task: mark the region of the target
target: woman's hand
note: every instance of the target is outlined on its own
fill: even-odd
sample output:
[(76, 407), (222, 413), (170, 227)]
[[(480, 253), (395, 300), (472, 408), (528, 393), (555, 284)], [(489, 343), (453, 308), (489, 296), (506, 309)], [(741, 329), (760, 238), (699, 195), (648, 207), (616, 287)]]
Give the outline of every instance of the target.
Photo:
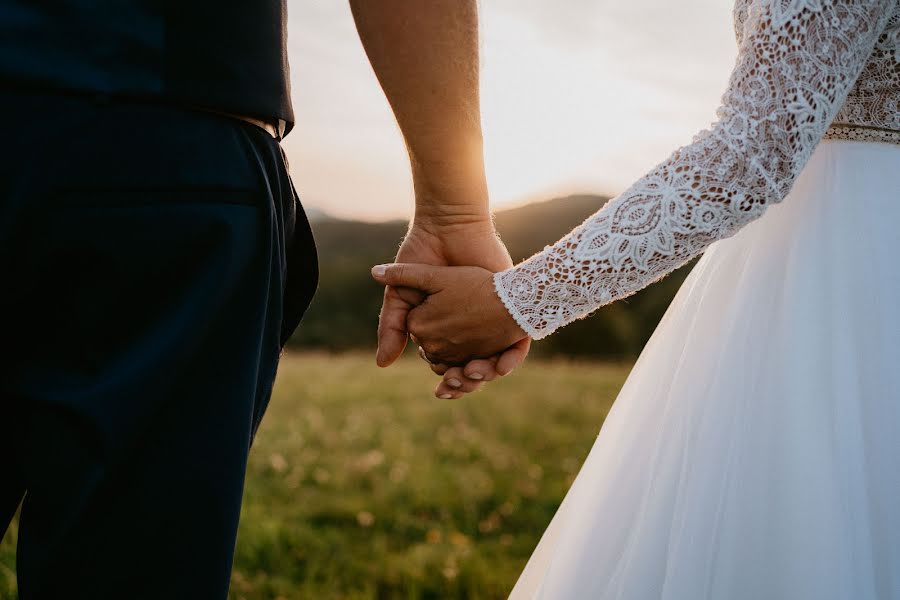
[[(373, 277), (381, 284), (398, 288), (412, 288), (426, 294), (426, 298), (409, 312), (406, 324), (409, 331), (419, 342), (430, 362), (461, 366), (467, 362), (464, 379), (475, 379), (456, 388), (447, 385), (451, 378), (462, 383), (463, 370), (455, 368), (445, 373), (445, 380), (441, 385), (453, 390), (438, 394), (454, 396), (478, 387), (477, 381), (508, 373), (520, 362), (518, 354), (527, 350), (529, 339), (508, 312), (494, 290), (492, 271), (478, 267), (438, 267), (420, 264), (394, 264), (376, 266), (372, 270)], [(498, 359), (494, 357), (512, 346), (514, 350)], [(470, 377), (472, 373), (485, 375), (480, 379)]]

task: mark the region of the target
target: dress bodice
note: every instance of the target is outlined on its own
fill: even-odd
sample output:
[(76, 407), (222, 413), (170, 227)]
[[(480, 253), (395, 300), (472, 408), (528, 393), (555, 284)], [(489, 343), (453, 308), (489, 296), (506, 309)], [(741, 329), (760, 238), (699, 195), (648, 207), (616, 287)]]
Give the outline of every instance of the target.
[(539, 339), (603, 305), (629, 295), (659, 279), (704, 251), (709, 244), (730, 236), (763, 214), (769, 205), (783, 201), (822, 138), (900, 141), (900, 0), (737, 0), (734, 13), (739, 49), (736, 64), (717, 113), (718, 120), (652, 170), (557, 243), (494, 278), (496, 291), (513, 317), (532, 338)]
[[(884, 29), (879, 36), (856, 81), (834, 119), (834, 125), (881, 129), (900, 132), (900, 2), (893, 7), (885, 9), (889, 15)], [(752, 0), (737, 0), (734, 9), (734, 20), (736, 37), (739, 45), (743, 42), (745, 25), (752, 22), (751, 13), (759, 3)], [(779, 3), (786, 9), (795, 4), (808, 4), (815, 7), (815, 1), (805, 3), (783, 2)], [(783, 14), (796, 18), (790, 10), (784, 10)], [(813, 54), (817, 49), (813, 46), (807, 50)]]

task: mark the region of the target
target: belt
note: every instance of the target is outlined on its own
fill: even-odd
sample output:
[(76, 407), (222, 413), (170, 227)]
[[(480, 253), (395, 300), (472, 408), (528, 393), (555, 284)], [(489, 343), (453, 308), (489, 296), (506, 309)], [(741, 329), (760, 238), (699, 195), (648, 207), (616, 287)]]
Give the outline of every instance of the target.
[(868, 126), (842, 123), (834, 123), (826, 132), (824, 139), (860, 141), (888, 143), (900, 145), (900, 131)]
[(191, 107), (199, 110), (240, 120), (263, 130), (276, 140), (281, 141), (282, 137), (280, 128), (269, 122), (249, 116), (222, 111), (215, 110), (205, 107)]
[(247, 116), (228, 113), (223, 113), (235, 118), (236, 118), (253, 125), (267, 132), (273, 138), (280, 141), (281, 138), (276, 127), (270, 123), (262, 120)]

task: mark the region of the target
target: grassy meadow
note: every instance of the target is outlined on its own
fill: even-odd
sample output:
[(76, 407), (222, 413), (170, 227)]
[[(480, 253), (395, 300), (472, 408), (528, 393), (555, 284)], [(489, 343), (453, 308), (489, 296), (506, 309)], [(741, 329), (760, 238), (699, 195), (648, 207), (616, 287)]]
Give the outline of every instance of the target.
[[(519, 372), (461, 401), (440, 401), (429, 394), (436, 379), (417, 358), (406, 358), (390, 369), (378, 371), (369, 355), (287, 354), (272, 401), (251, 454), (230, 597), (235, 600), (280, 599), (403, 599), (436, 598), (505, 599), (584, 459), (628, 371), (630, 364), (533, 361)], [(15, 598), (15, 524), (0, 546), (0, 599)]]

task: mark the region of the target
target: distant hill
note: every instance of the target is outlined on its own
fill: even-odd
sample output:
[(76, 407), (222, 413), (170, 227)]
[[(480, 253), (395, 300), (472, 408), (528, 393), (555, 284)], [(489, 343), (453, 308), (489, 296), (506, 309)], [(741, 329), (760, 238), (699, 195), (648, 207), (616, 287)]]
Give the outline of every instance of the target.
[[(337, 219), (316, 211), (311, 218), (319, 252), (321, 276), (318, 293), (301, 326), (290, 342), (294, 346), (337, 350), (374, 347), (376, 326), (382, 291), (369, 277), (371, 265), (392, 260), (409, 224), (404, 221), (369, 223)], [(584, 355), (627, 358), (635, 356), (649, 337), (687, 272), (687, 266), (659, 283), (622, 302), (605, 307), (589, 319), (572, 325), (537, 345), (536, 351), (545, 354)], [(609, 198), (593, 195), (573, 195), (501, 211), (496, 214), (496, 226), (514, 261), (518, 262), (557, 240), (603, 206)]]
[[(604, 205), (608, 198), (592, 195), (578, 195), (535, 203), (516, 208), (500, 211), (494, 216), (498, 230), (515, 261), (522, 260), (548, 244), (554, 242)], [(408, 221), (390, 221), (378, 223), (371, 223), (338, 219), (319, 211), (308, 211), (315, 235), (323, 268), (329, 262), (351, 259), (368, 258), (369, 266), (392, 259), (408, 227)]]
[(540, 250), (545, 246), (556, 241), (605, 205), (609, 198), (595, 195), (573, 195), (555, 199), (533, 203), (520, 207), (501, 211), (496, 214), (496, 222), (497, 228), (514, 261), (518, 262)]
[(316, 223), (326, 221), (335, 220), (335, 218), (323, 210), (313, 207), (305, 207), (305, 212), (307, 217), (311, 223)]

